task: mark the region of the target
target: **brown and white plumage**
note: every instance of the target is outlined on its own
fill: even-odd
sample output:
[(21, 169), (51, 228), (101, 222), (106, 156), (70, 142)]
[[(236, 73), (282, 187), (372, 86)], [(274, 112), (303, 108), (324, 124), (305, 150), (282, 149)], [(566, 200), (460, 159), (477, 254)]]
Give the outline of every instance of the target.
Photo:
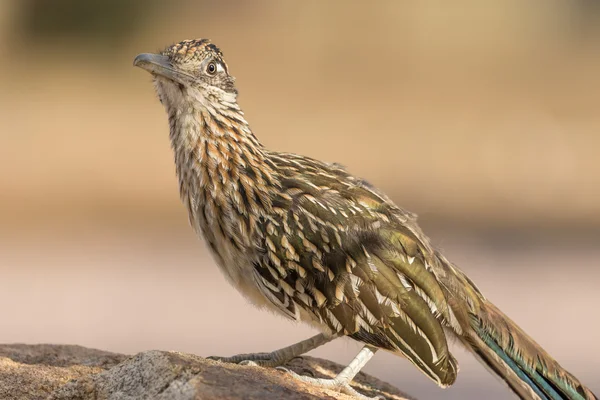
[(237, 92), (220, 50), (206, 40), (188, 40), (169, 47), (160, 55), (143, 54), (137, 57), (135, 63), (153, 74), (157, 92), (168, 113), (171, 139), (182, 200), (188, 210), (191, 225), (207, 242), (224, 274), (235, 287), (256, 305), (269, 308), (291, 319), (310, 323), (325, 331), (348, 336), (372, 346), (403, 355), (441, 387), (451, 385), (456, 379), (458, 364), (448, 350), (448, 338), (453, 335), (469, 348), (519, 396), (526, 399), (594, 399), (594, 395), (555, 361), (538, 345), (487, 300), (464, 274), (434, 249), (417, 224), (415, 215), (398, 207), (380, 191), (336, 165), (293, 154), (275, 152), (265, 148), (252, 133), (237, 103)]

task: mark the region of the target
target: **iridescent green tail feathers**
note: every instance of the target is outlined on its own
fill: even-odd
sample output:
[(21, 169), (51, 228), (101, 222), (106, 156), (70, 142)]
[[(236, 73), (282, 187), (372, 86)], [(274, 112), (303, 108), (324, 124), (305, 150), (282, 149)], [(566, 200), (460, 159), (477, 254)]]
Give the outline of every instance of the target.
[(514, 393), (522, 399), (563, 400), (599, 400), (596, 396), (560, 365), (512, 321), (491, 303), (484, 300), (481, 305), (479, 315), (471, 315), (471, 322), (472, 332), (463, 337), (464, 341), (484, 364), (504, 381)]

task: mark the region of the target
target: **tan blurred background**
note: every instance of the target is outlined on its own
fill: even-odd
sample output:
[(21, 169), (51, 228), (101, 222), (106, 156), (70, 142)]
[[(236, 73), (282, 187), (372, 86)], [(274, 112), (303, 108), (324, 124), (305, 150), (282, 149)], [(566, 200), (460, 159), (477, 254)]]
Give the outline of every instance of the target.
[[(341, 163), (386, 191), (398, 203), (420, 214), (422, 225), (436, 243), (478, 283), (481, 289), (562, 363), (599, 394), (600, 390), (600, 291), (600, 5), (594, 0), (503, 0), (338, 2), (220, 1), (160, 1), (1, 0), (0, 11), (0, 342), (69, 343), (128, 353), (151, 349), (170, 349), (205, 355), (270, 350), (309, 336), (312, 331), (250, 308), (224, 281), (201, 242), (194, 237), (178, 197), (166, 117), (146, 73), (131, 66), (136, 53), (154, 51), (181, 39), (207, 37), (220, 46), (238, 83), (241, 104), (252, 127), (267, 146)], [(365, 369), (421, 399), (509, 398), (508, 392), (464, 351), (455, 349), (462, 366), (458, 381), (451, 389), (439, 390), (405, 360), (380, 353)], [(351, 359), (360, 346), (340, 340), (314, 353), (343, 363)]]

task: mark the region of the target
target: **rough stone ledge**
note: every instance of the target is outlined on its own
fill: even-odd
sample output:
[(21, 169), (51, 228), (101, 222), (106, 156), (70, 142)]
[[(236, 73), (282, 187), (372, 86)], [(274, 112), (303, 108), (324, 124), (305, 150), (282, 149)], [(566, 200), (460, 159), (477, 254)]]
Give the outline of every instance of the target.
[[(273, 369), (226, 364), (183, 353), (159, 351), (147, 351), (131, 357), (124, 355), (69, 345), (16, 345), (0, 345), (0, 399), (39, 400), (128, 400), (142, 399), (171, 400), (227, 400), (312, 399), (353, 400), (349, 396), (317, 388), (294, 380), (284, 372)], [(391, 400), (403, 400), (411, 398), (392, 386), (366, 374), (361, 373), (356, 377), (354, 387), (368, 396), (382, 395)], [(313, 375), (317, 377), (333, 377), (343, 366), (325, 360), (304, 356), (291, 362), (286, 366), (299, 373)]]

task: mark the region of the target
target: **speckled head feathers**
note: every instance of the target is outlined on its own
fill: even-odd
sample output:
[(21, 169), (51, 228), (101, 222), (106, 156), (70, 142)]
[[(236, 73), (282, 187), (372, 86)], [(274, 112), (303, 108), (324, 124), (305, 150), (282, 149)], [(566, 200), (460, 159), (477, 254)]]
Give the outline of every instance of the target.
[(166, 48), (162, 53), (163, 55), (168, 56), (171, 61), (174, 65), (192, 63), (200, 63), (211, 57), (213, 61), (221, 63), (225, 71), (228, 72), (228, 68), (221, 51), (217, 46), (213, 44), (207, 39), (193, 39), (191, 40), (185, 40)]
[[(146, 70), (154, 76), (157, 89), (162, 101), (168, 96), (170, 91), (172, 103), (177, 102), (180, 96), (188, 96), (203, 98), (211, 102), (224, 100), (230, 104), (237, 93), (234, 83), (235, 78), (229, 75), (228, 67), (219, 48), (206, 39), (196, 39), (194, 40), (186, 40), (170, 46), (157, 54), (145, 53), (138, 55), (134, 61), (134, 65)], [(183, 91), (188, 88), (190, 92)]]

